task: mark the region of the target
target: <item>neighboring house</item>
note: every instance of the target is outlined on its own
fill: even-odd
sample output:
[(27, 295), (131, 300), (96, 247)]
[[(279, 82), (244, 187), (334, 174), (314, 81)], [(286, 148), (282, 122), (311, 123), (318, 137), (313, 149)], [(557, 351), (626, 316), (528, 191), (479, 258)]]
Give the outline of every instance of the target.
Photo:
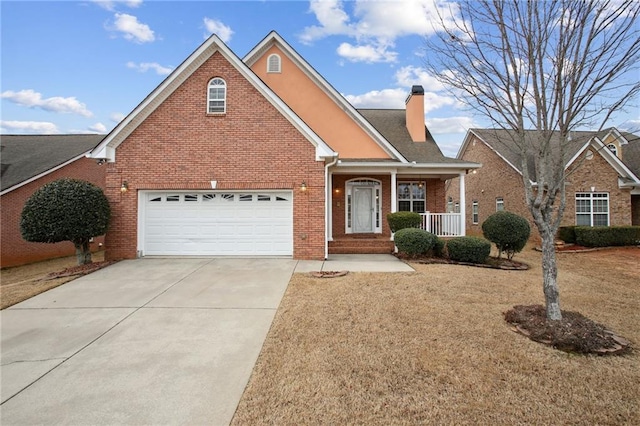
[(424, 89), (414, 85), (405, 110), (357, 110), (276, 33), (272, 32), (241, 60), (216, 35), (211, 36), (138, 105), (91, 153), (92, 158), (107, 161), (106, 192), (113, 209), (113, 218), (106, 244), (108, 258), (130, 258), (155, 255), (241, 255), (290, 256), (300, 259), (324, 259), (331, 252), (390, 252), (393, 246), (386, 218), (388, 212), (410, 210), (424, 213), (425, 227), (441, 234), (458, 235), (465, 231), (461, 214), (445, 214), (445, 180), (462, 175), (479, 164), (444, 157), (424, 125)]
[[(86, 180), (104, 189), (106, 168), (98, 165), (95, 159), (86, 158), (88, 152), (101, 141), (104, 135), (0, 135), (1, 153), (1, 188), (0, 192), (1, 214), (1, 267), (15, 266), (51, 258), (71, 255), (76, 252), (71, 241), (52, 244), (27, 242), (22, 239), (20, 228), (20, 218), (23, 207), (28, 198), (38, 189), (45, 184), (66, 177)], [(103, 240), (97, 238), (95, 246)]]
[[(565, 170), (567, 175), (566, 194), (566, 207), (562, 224), (594, 226), (601, 225), (640, 225), (640, 140), (637, 136), (611, 128), (598, 132), (579, 131), (572, 133), (572, 140), (566, 145)], [(458, 159), (482, 163), (482, 167), (466, 177), (466, 191), (467, 233), (481, 234), (481, 223), (498, 210), (509, 210), (524, 217), (534, 224), (525, 202), (521, 168), (521, 157), (511, 146), (508, 130), (470, 129), (467, 134), (457, 156)], [(461, 204), (459, 186), (455, 179), (448, 183), (447, 193), (449, 208), (454, 211), (457, 204)], [(535, 185), (535, 170), (532, 164), (531, 178)], [(527, 136), (533, 136), (533, 132), (528, 132)]]

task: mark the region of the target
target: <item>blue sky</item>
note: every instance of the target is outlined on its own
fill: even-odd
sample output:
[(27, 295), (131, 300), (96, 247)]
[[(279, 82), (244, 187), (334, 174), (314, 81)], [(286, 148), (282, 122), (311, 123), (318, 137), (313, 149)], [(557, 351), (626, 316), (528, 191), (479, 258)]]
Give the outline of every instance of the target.
[[(214, 31), (238, 56), (243, 57), (272, 30), (276, 30), (319, 72), (356, 107), (401, 108), (412, 84), (422, 84), (425, 89), (426, 122), (445, 155), (455, 156), (468, 127), (483, 125), (462, 108), (423, 68), (424, 40), (431, 32), (430, 19), (433, 15), (433, 0), (372, 2), (306, 1), (208, 1), (192, 2), (131, 0), (127, 1), (1, 1), (1, 132), (10, 134), (33, 133), (107, 133)], [(640, 119), (635, 111), (610, 124), (615, 125)]]

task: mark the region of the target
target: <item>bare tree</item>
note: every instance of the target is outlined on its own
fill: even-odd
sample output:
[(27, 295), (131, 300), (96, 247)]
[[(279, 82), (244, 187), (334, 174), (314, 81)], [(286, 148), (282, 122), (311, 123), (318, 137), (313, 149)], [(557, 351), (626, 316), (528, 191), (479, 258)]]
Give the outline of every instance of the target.
[(638, 26), (640, 3), (636, 0), (560, 0), (556, 1), (516, 0), (470, 0), (455, 4), (441, 4), (437, 34), (427, 41), (426, 66), (457, 98), (498, 129), (506, 129), (511, 136), (507, 144), (520, 158), (526, 203), (541, 237), (543, 254), (542, 267), (547, 319), (562, 320), (560, 307), (554, 239), (565, 210), (566, 148), (571, 139), (571, 131), (581, 129), (602, 129), (613, 115), (637, 100), (640, 89), (639, 69), (640, 33)]

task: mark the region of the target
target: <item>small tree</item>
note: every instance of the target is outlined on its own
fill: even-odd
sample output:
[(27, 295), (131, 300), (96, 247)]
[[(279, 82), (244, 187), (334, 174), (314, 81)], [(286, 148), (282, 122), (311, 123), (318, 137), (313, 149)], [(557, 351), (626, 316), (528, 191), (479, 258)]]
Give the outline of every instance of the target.
[(53, 243), (64, 241), (70, 241), (75, 245), (78, 264), (84, 264), (91, 263), (91, 252), (89, 248), (89, 242), (91, 238), (105, 233), (108, 227), (110, 216), (110, 207), (108, 201), (101, 188), (96, 186), (89, 182), (74, 179), (64, 178), (45, 185), (38, 189), (27, 201), (22, 211), (20, 227), (22, 236), (26, 241), (34, 242)]
[(482, 225), (482, 229), (484, 237), (495, 244), (499, 251), (498, 255), (499, 259), (504, 251), (510, 261), (513, 258), (514, 254), (520, 252), (525, 246), (529, 238), (531, 229), (527, 220), (519, 215), (506, 211), (500, 211), (490, 215)]

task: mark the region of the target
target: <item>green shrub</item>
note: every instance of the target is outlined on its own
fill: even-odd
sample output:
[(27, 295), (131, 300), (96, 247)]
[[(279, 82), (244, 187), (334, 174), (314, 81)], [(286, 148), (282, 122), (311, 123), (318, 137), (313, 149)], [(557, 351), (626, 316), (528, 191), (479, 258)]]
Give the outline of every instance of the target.
[(558, 233), (558, 239), (559, 239), (566, 243), (571, 244), (575, 244), (576, 242), (576, 234), (575, 230), (576, 226), (564, 226), (559, 228)]
[(49, 183), (36, 190), (26, 202), (22, 210), (20, 226), (22, 237), (27, 241), (33, 242), (52, 243), (64, 241), (70, 241), (75, 245), (78, 264), (91, 263), (91, 253), (89, 249), (89, 242), (90, 238), (104, 234), (108, 227), (110, 216), (110, 208), (109, 203), (101, 188), (87, 181), (65, 178)]
[(403, 229), (410, 228), (417, 228), (420, 226), (422, 219), (419, 213), (402, 211), (403, 212), (396, 212), (387, 214), (387, 219), (391, 232), (397, 232)]
[(448, 240), (447, 247), (449, 258), (456, 261), (474, 263), (485, 263), (490, 254), (491, 246), (490, 242), (481, 238), (475, 237), (459, 237)]
[(433, 255), (440, 258), (445, 257), (445, 249), (446, 243), (443, 239), (439, 238), (436, 235), (436, 240), (433, 249)]
[(640, 226), (625, 226), (599, 227), (575, 226), (576, 243), (583, 246), (590, 247), (598, 247), (621, 246), (636, 245), (640, 244)]
[(437, 238), (435, 235), (421, 229), (415, 228), (406, 228), (400, 230), (394, 234), (394, 240), (399, 252), (412, 256), (423, 254), (434, 248)]
[(529, 238), (531, 229), (527, 220), (519, 215), (506, 211), (499, 211), (488, 217), (482, 224), (482, 229), (484, 237), (495, 244), (499, 252), (497, 257), (501, 257), (502, 252), (506, 253), (508, 259), (512, 259), (515, 253), (520, 252), (525, 246)]

